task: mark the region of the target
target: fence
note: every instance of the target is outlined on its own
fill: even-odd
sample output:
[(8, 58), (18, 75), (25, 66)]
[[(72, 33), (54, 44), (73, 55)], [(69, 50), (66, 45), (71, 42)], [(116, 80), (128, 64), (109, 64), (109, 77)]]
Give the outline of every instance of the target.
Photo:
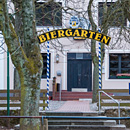
[[(21, 90), (10, 90), (10, 107), (20, 107), (21, 105), (21, 101), (20, 103), (21, 97)], [(46, 96), (47, 90), (41, 89), (40, 92), (40, 100), (44, 101), (41, 103), (39, 103), (39, 107), (43, 107), (43, 109), (44, 111), (46, 106), (47, 108), (47, 103), (44, 102), (47, 100), (47, 94)], [(7, 90), (0, 90), (0, 98), (1, 104), (0, 102), (0, 107), (7, 107), (7, 102), (4, 101), (7, 101)], [(2, 102), (3, 101), (5, 102)]]
[[(130, 107), (130, 102), (123, 102), (123, 100), (130, 100), (129, 91), (129, 89), (98, 89), (98, 91), (104, 91), (105, 92), (113, 98), (117, 100), (122, 101), (121, 103), (120, 101), (120, 106), (121, 106), (124, 107), (122, 106), (126, 107)], [(113, 102), (105, 102), (105, 100), (107, 100), (111, 99), (107, 96), (103, 94), (100, 96), (101, 107), (102, 106), (118, 106), (118, 104)], [(100, 103), (96, 104), (99, 105), (99, 104)]]

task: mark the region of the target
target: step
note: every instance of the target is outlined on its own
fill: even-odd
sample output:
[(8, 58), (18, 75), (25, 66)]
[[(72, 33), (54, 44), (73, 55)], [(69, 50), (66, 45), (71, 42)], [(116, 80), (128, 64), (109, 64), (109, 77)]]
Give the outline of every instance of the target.
[[(67, 91), (65, 92), (61, 92), (61, 94), (92, 94), (92, 92), (71, 92)], [(59, 94), (59, 92), (54, 93), (57, 94)]]
[(105, 125), (49, 125), (48, 128), (50, 130), (126, 130), (126, 126), (124, 125), (115, 125), (111, 126), (107, 125), (109, 126)]
[(48, 123), (48, 125), (116, 125), (116, 121), (114, 120), (49, 120)]
[[(92, 92), (74, 92), (62, 91), (61, 94), (61, 99), (62, 101), (75, 100), (79, 100), (81, 97), (83, 99), (92, 98)], [(56, 101), (57, 100), (59, 100), (59, 96), (60, 96), (59, 92), (56, 92), (55, 94), (55, 98), (52, 99)]]
[[(111, 126), (103, 125), (83, 125), (85, 126), (79, 125), (48, 125), (48, 130), (126, 130), (126, 126), (124, 125), (115, 125)], [(20, 129), (20, 125), (16, 125), (15, 128), (15, 130), (19, 130)]]
[[(77, 94), (72, 93), (68, 94), (69, 93), (64, 94), (66, 93), (63, 94), (63, 93), (60, 94), (64, 97), (67, 96), (92, 96), (92, 94), (89, 94), (85, 93), (87, 94), (83, 94), (81, 93), (82, 94), (77, 93)], [(58, 93), (54, 94), (57, 96), (61, 95)]]
[[(63, 97), (72, 97), (70, 96), (75, 97), (75, 96), (77, 97), (81, 97), (84, 96), (82, 97), (92, 96), (92, 94), (64, 94), (66, 95), (62, 94), (61, 95)], [(59, 94), (55, 94), (55, 96), (60, 96)]]
[[(61, 93), (63, 94), (67, 94), (68, 92), (68, 94), (72, 93), (77, 94), (82, 94), (80, 93), (85, 94), (92, 94), (94, 92), (90, 91), (86, 92), (82, 92), (70, 91), (66, 91), (62, 90)], [(59, 93), (59, 91), (54, 92), (57, 93)]]
[[(59, 112), (49, 111), (47, 112), (43, 113), (45, 112), (40, 112), (40, 115), (53, 116), (100, 116), (103, 112), (103, 111), (99, 113), (100, 112), (93, 111), (95, 112), (66, 112), (68, 113), (64, 112)], [(104, 117), (106, 116), (101, 116)]]
[[(74, 93), (70, 94), (66, 93), (67, 94), (61, 94), (61, 96), (65, 97), (68, 96), (92, 96), (92, 94), (72, 94)], [(60, 94), (58, 93), (56, 94), (55, 95), (55, 96), (59, 96)]]
[[(61, 101), (75, 101), (81, 99), (81, 98), (62, 98)], [(54, 101), (60, 101), (60, 99), (59, 98), (55, 98), (55, 99), (52, 100)], [(83, 99), (91, 99), (91, 97), (87, 98), (82, 98)]]
[[(74, 100), (78, 100), (82, 98), (83, 99), (91, 99), (93, 97), (91, 96), (87, 96), (83, 97), (85, 96), (79, 97), (75, 96), (77, 97), (66, 97), (68, 96), (64, 97), (61, 96), (61, 100), (63, 101)], [(56, 96), (54, 100), (59, 100), (59, 96), (57, 98)]]

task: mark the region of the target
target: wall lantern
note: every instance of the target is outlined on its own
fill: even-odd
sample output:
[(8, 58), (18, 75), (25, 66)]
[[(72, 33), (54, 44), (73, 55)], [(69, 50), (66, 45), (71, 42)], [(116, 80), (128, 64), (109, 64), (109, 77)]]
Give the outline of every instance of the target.
[(56, 63), (59, 63), (59, 54), (56, 54)]

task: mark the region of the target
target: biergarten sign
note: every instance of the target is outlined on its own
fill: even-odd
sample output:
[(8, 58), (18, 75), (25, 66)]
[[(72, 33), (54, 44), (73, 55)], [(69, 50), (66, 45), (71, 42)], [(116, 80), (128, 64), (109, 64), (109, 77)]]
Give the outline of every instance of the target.
[(70, 28), (68, 29), (62, 29), (50, 31), (42, 34), (38, 36), (38, 39), (40, 44), (45, 42), (51, 40), (58, 38), (69, 37), (79, 37), (91, 39), (98, 41), (105, 44), (105, 45), (109, 45), (111, 39), (112, 38), (106, 35), (105, 34), (90, 30), (83, 29), (77, 28), (79, 29), (74, 28)]

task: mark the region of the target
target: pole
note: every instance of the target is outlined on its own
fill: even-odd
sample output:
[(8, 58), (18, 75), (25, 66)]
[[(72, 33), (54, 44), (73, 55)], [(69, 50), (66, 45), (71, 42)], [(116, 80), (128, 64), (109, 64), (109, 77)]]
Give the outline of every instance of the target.
[[(101, 83), (102, 76), (101, 73), (101, 66), (102, 68), (101, 63), (101, 43), (99, 41), (99, 55), (98, 53), (99, 57), (99, 89), (101, 89), (102, 88)], [(100, 29), (97, 31), (101, 32)]]
[[(48, 107), (47, 105), (47, 110), (49, 110), (49, 41), (47, 41), (47, 101)], [(49, 31), (49, 26), (47, 30)]]
[(101, 103), (100, 100), (100, 91), (98, 91), (99, 95), (99, 108), (98, 107), (100, 113), (101, 104), (100, 103)]
[[(99, 89), (101, 89), (102, 88), (101, 83), (102, 76), (101, 73), (101, 66), (102, 68), (101, 63), (101, 43), (99, 41), (99, 55), (98, 53), (99, 59)], [(99, 111), (100, 113), (101, 105), (100, 102), (101, 104), (100, 97), (100, 90), (99, 93)], [(100, 29), (97, 31), (101, 32)]]
[[(118, 103), (118, 117), (120, 118), (120, 103)], [(120, 124), (120, 120), (119, 121), (119, 126)]]
[(59, 101), (61, 101), (61, 92), (62, 82), (62, 78), (60, 76), (60, 88), (59, 93), (60, 91)]
[(9, 102), (10, 98), (10, 89), (9, 91), (10, 87), (10, 83), (9, 70), (9, 51), (7, 49), (7, 114), (9, 117), (10, 113), (10, 104)]

